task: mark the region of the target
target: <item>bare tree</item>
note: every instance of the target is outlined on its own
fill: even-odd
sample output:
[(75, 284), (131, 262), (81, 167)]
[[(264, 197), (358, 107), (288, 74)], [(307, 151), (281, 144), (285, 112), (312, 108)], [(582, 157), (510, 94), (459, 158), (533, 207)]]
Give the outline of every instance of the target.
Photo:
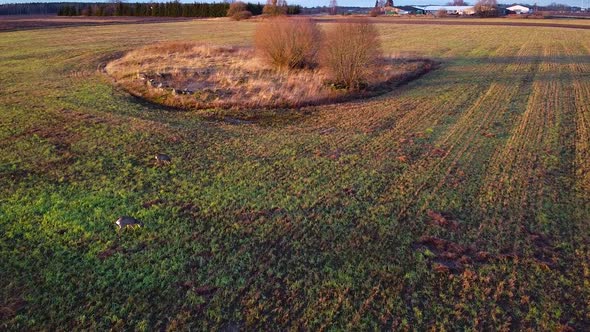
[(448, 15), (447, 11), (448, 10), (440, 8), (442, 9), (437, 10), (435, 14), (435, 17), (441, 18), (442, 17), (447, 17)]
[(318, 25), (312, 19), (302, 19), (296, 20), (285, 18), (276, 18), (259, 24), (255, 34), (255, 48), (257, 53), (264, 61), (280, 70), (287, 70), (303, 68), (308, 66), (312, 66), (316, 63), (322, 37), (322, 32)]
[(336, 15), (338, 10), (337, 7), (338, 7), (337, 0), (331, 0), (330, 3), (330, 15)]
[(375, 6), (369, 13), (370, 16), (372, 17), (376, 17), (381, 14), (382, 14), (382, 9), (384, 5), (384, 0), (376, 0), (375, 5)]
[(287, 13), (288, 6), (286, 0), (267, 0), (267, 4), (264, 6), (263, 10), (263, 14), (273, 16), (286, 15)]
[(497, 1), (495, 0), (479, 0), (476, 4), (474, 10), (475, 8), (475, 13), (481, 17), (494, 17), (498, 16), (498, 8)]
[(381, 56), (381, 50), (379, 37), (379, 33), (375, 26), (363, 20), (340, 24), (327, 32), (320, 51), (320, 66), (325, 69), (329, 76), (332, 83), (336, 86), (348, 89), (361, 89), (366, 86), (368, 82), (378, 69), (378, 60)]
[(466, 1), (462, 0), (455, 0), (448, 2), (447, 5), (452, 6), (466, 6), (469, 4)]
[(247, 6), (244, 2), (240, 1), (235, 1), (231, 3), (227, 12), (227, 16), (234, 20), (239, 21), (244, 19), (248, 19), (252, 16), (251, 12), (247, 10)]
[(233, 1), (232, 3), (231, 1), (229, 8), (227, 12), (227, 16), (230, 17), (231, 17), (237, 13), (243, 11), (248, 10), (246, 9), (246, 5), (244, 2), (240, 1)]

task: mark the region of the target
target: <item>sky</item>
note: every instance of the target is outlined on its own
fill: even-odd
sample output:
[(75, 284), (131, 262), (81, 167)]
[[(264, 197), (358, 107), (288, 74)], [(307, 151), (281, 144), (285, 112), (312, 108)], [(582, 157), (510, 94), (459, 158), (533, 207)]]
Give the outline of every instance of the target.
[[(559, 3), (586, 8), (590, 6), (590, 0), (530, 0), (526, 1), (510, 0), (498, 0), (498, 3), (505, 3), (509, 4), (516, 3), (531, 4), (532, 6), (535, 2), (539, 5), (547, 5), (554, 2)], [(394, 0), (394, 5), (419, 5), (443, 5), (451, 0)], [(376, 0), (337, 0), (339, 6), (347, 6), (370, 7), (374, 6)], [(324, 6), (328, 6), (331, 0), (286, 0), (290, 4), (298, 4), (307, 7)], [(68, 1), (75, 2), (77, 0), (0, 0), (0, 4), (9, 3), (45, 2), (64, 2)], [(195, 2), (213, 2), (213, 0), (181, 0), (181, 2), (186, 2), (190, 3)], [(79, 2), (102, 2), (99, 0), (79, 0)], [(126, 2), (150, 2), (145, 0), (126, 0)], [(257, 3), (255, 2), (265, 3), (267, 0), (249, 0), (250, 2)], [(465, 0), (469, 3), (472, 4), (478, 0)], [(164, 2), (169, 0), (159, 0), (159, 2)], [(215, 0), (218, 2), (222, 2), (222, 0)], [(243, 1), (248, 2), (247, 0)]]

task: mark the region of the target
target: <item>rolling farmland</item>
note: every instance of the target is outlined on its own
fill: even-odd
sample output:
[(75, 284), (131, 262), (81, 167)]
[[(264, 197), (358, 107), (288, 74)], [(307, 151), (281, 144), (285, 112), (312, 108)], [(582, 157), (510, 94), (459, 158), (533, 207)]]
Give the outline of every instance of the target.
[[(421, 57), (440, 61), (440, 68), (387, 94), (372, 99), (291, 110), (232, 111), (228, 110), (178, 111), (147, 103), (126, 94), (96, 68), (132, 49), (160, 41), (201, 41), (217, 45), (249, 45), (257, 22), (200, 21), (57, 28), (0, 33), (0, 283), (0, 326), (3, 330), (134, 329), (226, 329), (366, 329), (585, 330), (590, 327), (590, 30), (552, 27), (423, 25), (378, 23), (385, 53), (403, 57)], [(114, 222), (121, 214), (141, 218), (146, 227), (117, 233)], [(152, 162), (155, 152), (172, 155), (172, 163), (164, 168)]]

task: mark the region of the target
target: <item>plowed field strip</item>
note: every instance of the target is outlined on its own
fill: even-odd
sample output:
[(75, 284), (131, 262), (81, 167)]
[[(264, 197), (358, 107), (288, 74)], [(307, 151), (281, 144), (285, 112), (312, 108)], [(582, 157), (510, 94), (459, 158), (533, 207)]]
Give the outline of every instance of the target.
[(513, 129), (505, 145), (495, 153), (484, 181), (480, 197), (481, 215), (487, 222), (482, 222), (474, 238), (493, 238), (491, 243), (504, 244), (510, 247), (525, 239), (518, 230), (523, 226), (534, 227), (538, 218), (544, 219), (546, 203), (557, 204), (563, 208), (568, 198), (554, 194), (560, 190), (558, 183), (566, 181), (571, 167), (570, 139), (565, 133), (572, 122), (571, 115), (575, 113), (571, 90), (567, 88), (571, 83), (568, 66), (559, 62), (567, 51), (559, 44), (551, 44), (544, 47), (543, 60), (533, 83), (533, 90), (525, 111)]
[[(416, 201), (424, 190), (438, 190), (451, 169), (457, 164), (458, 160), (465, 158), (464, 153), (470, 148), (476, 151), (478, 146), (484, 142), (479, 136), (483, 128), (487, 128), (504, 117), (506, 109), (504, 101), (513, 99), (520, 93), (519, 88), (523, 83), (527, 74), (525, 69), (532, 65), (524, 55), (528, 55), (526, 44), (517, 52), (516, 63), (509, 65), (498, 62), (490, 62), (480, 68), (483, 73), (490, 71), (500, 73), (525, 71), (520, 80), (516, 80), (515, 86), (499, 80), (485, 83), (486, 88), (485, 93), (473, 102), (438, 140), (434, 141), (434, 146), (443, 151), (444, 156), (437, 156), (441, 151), (429, 151), (396, 180), (386, 197), (392, 197), (391, 192), (395, 193), (401, 203), (398, 212), (398, 217), (406, 217), (409, 209), (416, 206)], [(496, 56), (510, 56), (514, 53), (499, 54)], [(510, 47), (505, 49), (510, 52)]]

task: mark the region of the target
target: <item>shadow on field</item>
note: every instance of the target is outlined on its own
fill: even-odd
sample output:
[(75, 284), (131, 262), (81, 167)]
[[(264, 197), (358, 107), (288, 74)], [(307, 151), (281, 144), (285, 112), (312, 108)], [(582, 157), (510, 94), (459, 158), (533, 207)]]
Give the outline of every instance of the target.
[[(576, 55), (569, 55), (565, 56), (554, 56), (550, 57), (542, 56), (535, 56), (513, 57), (494, 57), (485, 62), (500, 64), (504, 64), (508, 65), (513, 64), (533, 64), (537, 63), (558, 64), (590, 64), (590, 59), (588, 56)], [(459, 61), (464, 60), (469, 60), (472, 58), (467, 58), (453, 58), (453, 60), (457, 60)]]
[[(128, 103), (140, 105), (146, 111), (154, 114), (163, 112), (170, 113), (190, 113), (194, 115), (196, 119), (200, 119), (207, 122), (218, 124), (228, 124), (237, 126), (250, 125), (256, 125), (266, 127), (283, 126), (296, 124), (314, 115), (315, 106), (311, 106), (294, 109), (287, 108), (265, 109), (214, 109), (194, 110), (178, 107), (169, 106), (145, 99), (142, 97), (127, 91), (120, 86), (114, 85), (114, 87), (123, 97)], [(158, 121), (167, 122), (165, 118), (159, 118)]]
[[(568, 80), (584, 78), (590, 78), (590, 58), (583, 56), (555, 56), (551, 57), (539, 56), (526, 56), (524, 57), (497, 57), (489, 58), (483, 57), (479, 58), (459, 57), (445, 58), (445, 68), (430, 80), (426, 80), (420, 83), (423, 86), (448, 86), (459, 83), (476, 84), (494, 82), (510, 84), (523, 79), (542, 81)], [(547, 66), (541, 69), (540, 65)]]
[[(590, 29), (590, 25), (574, 24), (547, 23), (527, 22), (518, 22), (508, 21), (504, 22), (480, 20), (475, 20), (471, 18), (437, 19), (425, 19), (399, 18), (382, 17), (378, 18), (370, 18), (369, 23), (384, 24), (417, 25), (448, 25), (471, 26), (485, 26), (526, 27), (568, 28), (573, 29)], [(341, 23), (353, 21), (356, 19), (354, 18), (323, 18), (318, 20), (318, 22), (325, 23)]]

